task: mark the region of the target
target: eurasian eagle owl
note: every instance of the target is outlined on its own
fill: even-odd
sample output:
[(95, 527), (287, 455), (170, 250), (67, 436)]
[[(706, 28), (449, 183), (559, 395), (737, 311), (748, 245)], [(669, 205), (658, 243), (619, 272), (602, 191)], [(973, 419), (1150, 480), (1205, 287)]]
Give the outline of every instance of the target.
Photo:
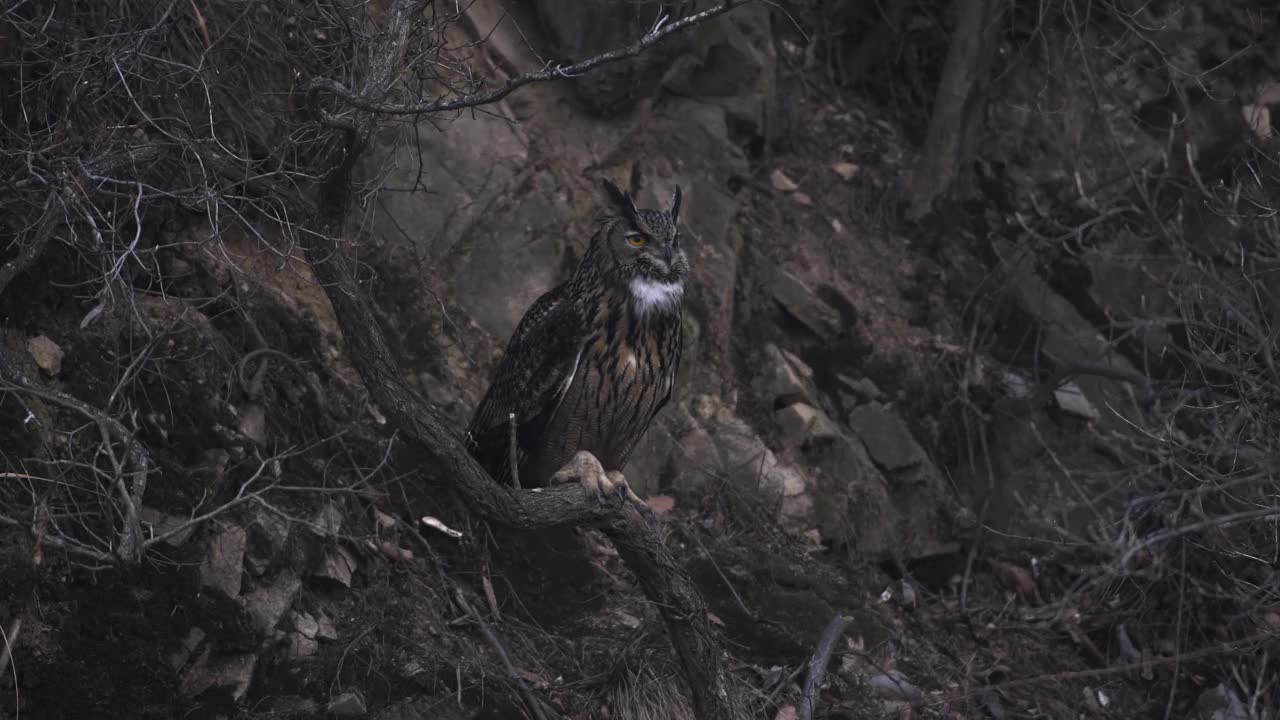
[(603, 181), (613, 212), (599, 223), (582, 260), (571, 277), (536, 300), (516, 327), (494, 377), (468, 428), (469, 449), (478, 462), (499, 482), (511, 482), (510, 413), (515, 415), (519, 479), (522, 486), (542, 486), (581, 449), (594, 454), (606, 471), (621, 471), (653, 417), (670, 399), (682, 352), (681, 315), (689, 264), (677, 226), (681, 202), (679, 185), (668, 210), (638, 209), (629, 195), (607, 180)]

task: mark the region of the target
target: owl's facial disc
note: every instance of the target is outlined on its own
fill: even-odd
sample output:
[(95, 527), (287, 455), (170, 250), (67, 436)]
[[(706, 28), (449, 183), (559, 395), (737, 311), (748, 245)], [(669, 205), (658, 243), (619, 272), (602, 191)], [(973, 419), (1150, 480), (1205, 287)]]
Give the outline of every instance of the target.
[(671, 211), (636, 208), (625, 193), (611, 191), (617, 214), (607, 236), (611, 259), (608, 273), (616, 287), (629, 295), (636, 310), (643, 316), (653, 312), (663, 313), (678, 309), (683, 296), (685, 281), (689, 273), (688, 259), (681, 244), (676, 219), (680, 204), (680, 194), (676, 194)]

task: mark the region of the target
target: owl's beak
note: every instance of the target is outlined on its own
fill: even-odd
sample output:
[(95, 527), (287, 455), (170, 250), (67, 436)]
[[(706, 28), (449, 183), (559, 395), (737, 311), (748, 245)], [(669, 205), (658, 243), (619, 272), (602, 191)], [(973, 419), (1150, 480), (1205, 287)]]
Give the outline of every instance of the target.
[(673, 258), (674, 248), (669, 242), (664, 246), (663, 253), (663, 258), (668, 268), (670, 267)]

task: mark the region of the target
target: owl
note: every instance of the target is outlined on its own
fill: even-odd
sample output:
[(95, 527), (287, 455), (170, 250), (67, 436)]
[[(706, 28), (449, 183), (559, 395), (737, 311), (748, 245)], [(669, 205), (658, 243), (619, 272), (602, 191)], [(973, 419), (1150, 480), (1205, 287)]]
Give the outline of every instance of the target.
[(638, 209), (630, 195), (604, 179), (611, 210), (598, 224), (582, 259), (569, 279), (538, 298), (528, 309), (512, 335), (489, 388), (474, 413), (465, 435), (469, 451), (497, 482), (512, 483), (511, 425), (514, 414), (517, 480), (522, 487), (541, 487), (581, 450), (593, 454), (604, 470), (621, 472), (652, 419), (671, 398), (682, 351), (682, 304), (690, 265), (677, 227), (682, 193), (677, 185), (669, 210)]

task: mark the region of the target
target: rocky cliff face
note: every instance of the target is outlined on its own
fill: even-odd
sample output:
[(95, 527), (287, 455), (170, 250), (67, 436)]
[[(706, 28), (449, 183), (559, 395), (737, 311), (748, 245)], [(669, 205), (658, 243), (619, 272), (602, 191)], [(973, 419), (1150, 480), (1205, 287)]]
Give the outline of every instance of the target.
[[(846, 718), (922, 700), (921, 687), (969, 686), (975, 670), (953, 668), (957, 644), (990, 662), (980, 681), (1000, 683), (1005, 653), (1057, 672), (1038, 639), (990, 639), (1015, 603), (1022, 623), (1053, 628), (1093, 663), (1109, 662), (1091, 629), (1043, 599), (1078, 587), (1091, 572), (1038, 546), (977, 562), (979, 526), (1011, 538), (1046, 533), (1073, 548), (1116, 517), (1107, 480), (1132, 471), (1133, 455), (1164, 417), (1148, 391), (1188, 331), (1161, 319), (1180, 307), (1170, 287), (1187, 262), (1137, 225), (1106, 227), (1097, 198), (1137, 207), (1146, 201), (1132, 177), (1124, 192), (1109, 190), (1135, 167), (1161, 167), (1178, 179), (1178, 231), (1201, 267), (1230, 258), (1249, 238), (1186, 188), (1230, 179), (1196, 158), (1230, 157), (1249, 144), (1272, 147), (1278, 59), (1236, 37), (1248, 25), (1228, 9), (1163, 8), (1155, 45), (1129, 38), (1113, 52), (1149, 60), (1082, 67), (1073, 26), (1040, 27), (1040, 46), (1024, 42), (1021, 15), (1010, 22), (1020, 61), (1005, 60), (989, 101), (979, 202), (955, 203), (914, 226), (895, 216), (916, 159), (911, 118), (893, 111), (877, 81), (865, 95), (830, 79), (860, 50), (832, 35), (799, 35), (767, 4), (750, 4), (597, 75), (528, 87), (483, 112), (392, 127), (359, 170), (370, 188), (351, 227), (363, 279), (402, 372), (462, 429), (522, 313), (581, 258), (608, 176), (649, 205), (664, 205), (679, 184), (693, 275), (686, 299), (685, 360), (675, 393), (626, 468), (630, 485), (654, 507), (754, 682), (781, 714), (797, 691), (787, 678), (835, 612), (856, 618), (829, 692)], [(26, 376), (104, 407), (128, 407), (129, 426), (160, 466), (139, 515), (153, 563), (124, 579), (11, 520), (0, 558), (23, 571), (0, 578), (0, 622), (21, 621), (18, 694), (46, 717), (92, 717), (99, 699), (114, 696), (133, 717), (166, 717), (178, 706), (216, 716), (508, 717), (518, 713), (522, 682), (575, 718), (612, 703), (609, 717), (686, 716), (654, 608), (642, 601), (616, 553), (593, 531), (535, 537), (484, 528), (449, 493), (449, 479), (400, 444), (352, 371), (330, 304), (289, 241), (194, 220), (140, 239), (126, 303), (85, 308), (64, 290), (82, 281), (72, 251), (58, 246), (45, 267), (1, 288), (5, 356)], [(634, 37), (663, 13), (696, 11), (698, 4), (473, 2), (447, 39), (458, 48), (484, 37), (474, 60), (497, 80), (549, 62), (570, 62)], [(46, 406), (1, 400), (6, 458), (100, 447), (85, 430), (63, 432)], [(1197, 95), (1195, 123), (1166, 117), (1174, 101), (1153, 65), (1202, 76), (1237, 51), (1270, 69), (1215, 76), (1222, 103)], [(0, 500), (36, 508), (35, 472), (12, 465)], [(867, 23), (854, 4), (804, 5), (802, 22)], [(935, 51), (944, 26), (923, 14), (902, 31)], [(1124, 656), (1172, 658), (1159, 634), (1129, 639)], [(461, 576), (489, 606), (473, 614), (450, 591)], [(498, 625), (507, 649), (482, 641), (481, 616)], [(63, 691), (69, 675), (87, 676), (81, 694)], [(1146, 702), (1122, 691), (1125, 708)], [(1066, 369), (1072, 382), (1045, 382)]]

